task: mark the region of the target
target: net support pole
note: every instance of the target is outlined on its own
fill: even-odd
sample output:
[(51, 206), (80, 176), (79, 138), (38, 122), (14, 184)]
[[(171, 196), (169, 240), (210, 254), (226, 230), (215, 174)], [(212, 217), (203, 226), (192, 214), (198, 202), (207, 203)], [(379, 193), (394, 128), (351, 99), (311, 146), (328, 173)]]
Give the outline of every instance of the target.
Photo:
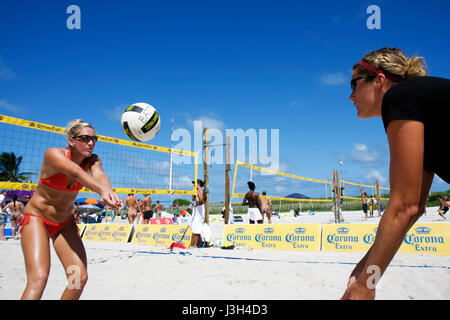
[(377, 202), (378, 216), (381, 216), (381, 200), (379, 184), (378, 180), (376, 180), (376, 192)]
[(339, 223), (341, 222), (340, 215), (340, 184), (338, 172), (337, 170), (333, 170), (333, 181), (334, 201), (334, 207), (335, 223)]
[(173, 113), (172, 116), (172, 126), (171, 143), (170, 163), (169, 174), (169, 190), (172, 191), (173, 185)]
[(226, 154), (225, 175), (225, 214), (224, 218), (225, 220), (225, 224), (228, 224), (229, 216), (230, 196), (230, 144), (230, 137), (226, 135)]
[(207, 134), (208, 128), (204, 128), (203, 131), (203, 149), (204, 171), (204, 184), (206, 196), (205, 203), (205, 223), (209, 225), (209, 196), (210, 198), (209, 191), (209, 154), (208, 139)]

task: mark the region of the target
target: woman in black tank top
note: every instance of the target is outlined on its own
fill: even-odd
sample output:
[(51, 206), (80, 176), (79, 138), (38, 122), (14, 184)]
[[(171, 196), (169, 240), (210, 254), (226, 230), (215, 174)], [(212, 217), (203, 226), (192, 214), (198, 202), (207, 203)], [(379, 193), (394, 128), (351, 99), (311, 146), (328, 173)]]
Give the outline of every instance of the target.
[(359, 118), (382, 117), (389, 143), (390, 155), (390, 202), (379, 224), (376, 238), (371, 248), (351, 273), (347, 289), (342, 297), (344, 299), (373, 299), (375, 295), (375, 287), (403, 241), (404, 236), (425, 210), (426, 201), (435, 173), (450, 184), (450, 162), (442, 157), (438, 143), (445, 135), (442, 134), (446, 128), (450, 113), (450, 80), (442, 78), (428, 77), (423, 58), (417, 57), (408, 58), (399, 48), (383, 48), (367, 55), (353, 67), (350, 99), (355, 105)]

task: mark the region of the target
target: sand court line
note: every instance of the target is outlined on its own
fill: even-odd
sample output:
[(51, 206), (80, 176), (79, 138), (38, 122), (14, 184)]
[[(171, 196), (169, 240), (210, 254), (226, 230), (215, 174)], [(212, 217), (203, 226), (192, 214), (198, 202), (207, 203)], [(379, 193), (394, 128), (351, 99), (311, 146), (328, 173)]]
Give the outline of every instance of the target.
[[(290, 260), (286, 260), (259, 258), (237, 257), (224, 256), (204, 255), (195, 255), (189, 252), (185, 252), (181, 251), (177, 252), (166, 252), (142, 250), (134, 251), (135, 250), (114, 249), (91, 248), (89, 250), (116, 251), (127, 253), (144, 254), (167, 255), (179, 255), (190, 256), (200, 258), (210, 258), (214, 259), (235, 260), (255, 261), (264, 262), (284, 262), (288, 263), (311, 264), (348, 265), (356, 265), (357, 263), (350, 262), (328, 261), (312, 261)], [(443, 269), (450, 270), (450, 266), (430, 265), (399, 265), (393, 264), (389, 267), (408, 268), (414, 268), (437, 269)]]

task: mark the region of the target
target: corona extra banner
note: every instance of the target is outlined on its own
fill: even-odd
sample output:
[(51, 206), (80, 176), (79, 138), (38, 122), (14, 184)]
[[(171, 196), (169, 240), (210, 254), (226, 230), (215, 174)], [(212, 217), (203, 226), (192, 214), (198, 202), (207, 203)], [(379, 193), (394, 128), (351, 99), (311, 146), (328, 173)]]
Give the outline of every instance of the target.
[(311, 251), (320, 251), (321, 231), (321, 224), (276, 224), (274, 225), (226, 225), (224, 229), (223, 244), (225, 246), (233, 245), (237, 247), (242, 247), (247, 246), (256, 249), (269, 249), (288, 250)]
[(322, 227), (322, 251), (336, 251), (340, 252), (357, 251), (366, 251), (370, 248), (374, 241), (378, 225), (376, 224), (324, 224)]
[(142, 244), (156, 246), (164, 246), (166, 247), (175, 242), (180, 242), (182, 237), (183, 239), (181, 242), (187, 249), (190, 246), (192, 234), (189, 227), (185, 225), (157, 225), (141, 224), (136, 226), (131, 242), (137, 244)]
[(398, 252), (407, 253), (415, 253), (441, 255), (450, 255), (450, 223), (415, 223), (405, 237), (403, 243)]
[(109, 242), (114, 242), (127, 243), (129, 238), (132, 231), (132, 225), (114, 224), (87, 224), (82, 238), (84, 240), (96, 241)]
[[(374, 242), (378, 226), (377, 224), (326, 224), (322, 226), (322, 251), (339, 251), (343, 252), (356, 251), (367, 251)], [(418, 253), (425, 254), (446, 255), (450, 255), (450, 224), (446, 223), (416, 223), (409, 231), (405, 237), (401, 246), (398, 252), (403, 253)]]

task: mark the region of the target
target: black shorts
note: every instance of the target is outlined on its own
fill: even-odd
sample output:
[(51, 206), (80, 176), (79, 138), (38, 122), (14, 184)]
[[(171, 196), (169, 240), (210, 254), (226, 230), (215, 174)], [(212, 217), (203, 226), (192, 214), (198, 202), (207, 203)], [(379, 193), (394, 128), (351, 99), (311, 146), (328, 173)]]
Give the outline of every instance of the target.
[(363, 204), (363, 212), (366, 213), (367, 213), (368, 206), (366, 205), (368, 204)]
[(149, 211), (144, 211), (144, 219), (149, 219), (153, 217), (153, 210), (147, 210)]
[(449, 209), (449, 207), (447, 206), (442, 209), (440, 210), (443, 210), (444, 215)]

